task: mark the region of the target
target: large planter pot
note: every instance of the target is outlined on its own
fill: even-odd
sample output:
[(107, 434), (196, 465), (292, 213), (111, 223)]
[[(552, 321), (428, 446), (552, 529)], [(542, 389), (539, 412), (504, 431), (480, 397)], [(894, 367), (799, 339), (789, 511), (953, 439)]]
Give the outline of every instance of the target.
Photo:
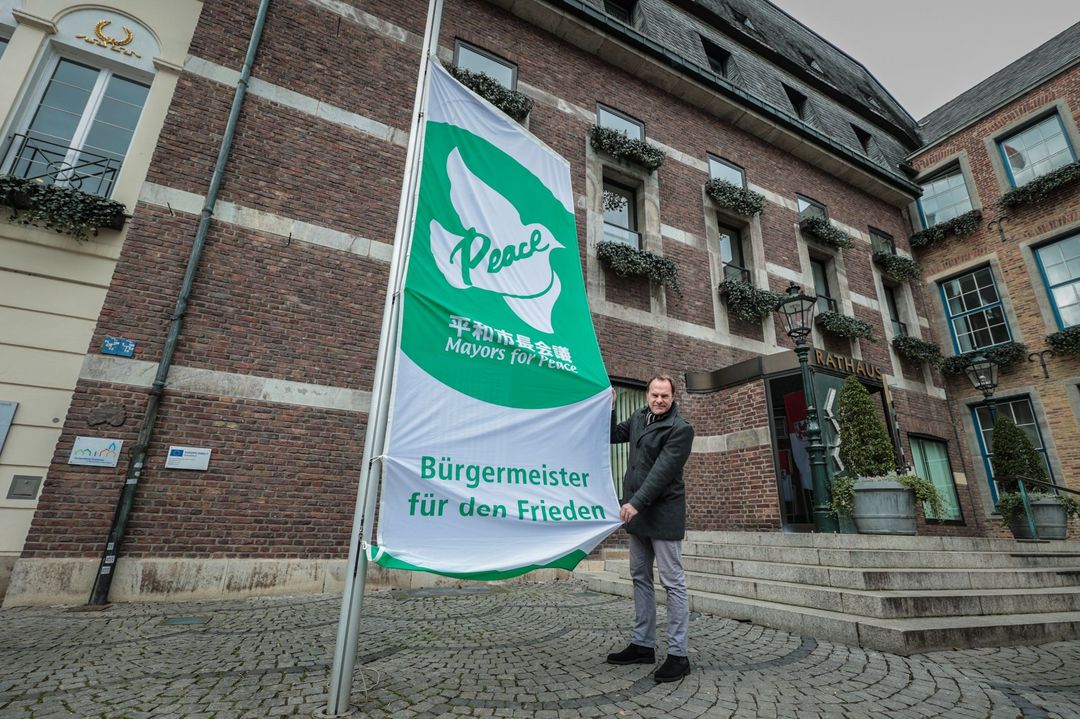
[[(1064, 540), (1067, 535), (1067, 516), (1065, 507), (1053, 497), (1041, 497), (1030, 501), (1032, 513), (1039, 539), (1050, 540)], [(1033, 539), (1024, 512), (1021, 511), (1010, 519), (1008, 525), (1015, 539)]]
[(915, 495), (913, 491), (899, 482), (891, 480), (859, 480), (854, 485), (854, 509), (852, 516), (860, 533), (871, 534), (902, 535), (916, 535)]

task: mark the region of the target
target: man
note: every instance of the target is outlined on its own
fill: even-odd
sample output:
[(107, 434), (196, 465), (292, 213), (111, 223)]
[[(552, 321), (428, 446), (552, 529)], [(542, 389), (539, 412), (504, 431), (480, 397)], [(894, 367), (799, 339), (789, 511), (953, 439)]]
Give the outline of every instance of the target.
[(665, 662), (653, 675), (657, 682), (677, 681), (689, 673), (688, 646), (688, 596), (682, 562), (682, 541), (685, 531), (685, 497), (683, 467), (689, 456), (694, 435), (692, 426), (680, 416), (674, 401), (674, 383), (670, 376), (658, 375), (649, 380), (647, 392), (648, 406), (637, 411), (627, 421), (612, 426), (611, 443), (630, 442), (628, 467), (623, 482), (620, 516), (630, 536), (630, 571), (634, 587), (635, 621), (629, 646), (607, 656), (608, 664), (655, 663), (656, 607), (653, 580), (653, 563), (655, 558), (661, 583), (667, 594), (668, 652)]

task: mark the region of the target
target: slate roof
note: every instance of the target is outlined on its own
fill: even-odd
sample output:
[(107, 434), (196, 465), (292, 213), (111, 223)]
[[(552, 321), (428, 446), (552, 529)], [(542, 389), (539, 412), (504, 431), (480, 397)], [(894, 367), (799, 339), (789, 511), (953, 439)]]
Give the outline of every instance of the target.
[(920, 121), (920, 132), (926, 144), (932, 143), (985, 115), (1012, 98), (1080, 60), (1080, 21), (1063, 32), (932, 112)]

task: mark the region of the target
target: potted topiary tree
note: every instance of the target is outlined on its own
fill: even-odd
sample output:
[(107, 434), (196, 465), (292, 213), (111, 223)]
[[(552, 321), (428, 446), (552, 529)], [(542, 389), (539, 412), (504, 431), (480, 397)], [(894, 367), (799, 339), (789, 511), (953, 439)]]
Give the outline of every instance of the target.
[(938, 515), (942, 512), (942, 499), (933, 484), (927, 480), (910, 474), (898, 475), (896, 457), (891, 440), (867, 390), (856, 377), (851, 376), (844, 383), (837, 398), (840, 441), (839, 452), (845, 470), (833, 480), (832, 510), (839, 515), (851, 515), (860, 534), (916, 534), (916, 501), (928, 504), (933, 514)]
[[(1045, 464), (1026, 433), (1007, 416), (1001, 415), (995, 421), (991, 446), (994, 478), (1000, 490), (998, 508), (1003, 522), (1017, 539), (1033, 539), (1016, 477), (1046, 481)], [(1067, 519), (1080, 513), (1080, 503), (1068, 496), (1048, 493), (1033, 483), (1025, 484), (1036, 530), (1040, 539), (1065, 539), (1067, 535)]]

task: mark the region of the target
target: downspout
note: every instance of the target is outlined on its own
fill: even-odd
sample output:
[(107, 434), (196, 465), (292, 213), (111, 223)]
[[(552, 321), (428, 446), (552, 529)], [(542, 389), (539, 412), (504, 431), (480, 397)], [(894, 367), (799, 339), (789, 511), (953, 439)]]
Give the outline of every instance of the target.
[(111, 526), (90, 598), (89, 605), (101, 605), (107, 603), (109, 591), (116, 567), (119, 548), (122, 543), (140, 476), (143, 469), (157, 414), (182, 327), (198, 266), (208, 233), (225, 168), (231, 149), (239, 114), (245, 97), (253, 63), (267, 16), (270, 0), (260, 0), (257, 16), (252, 30), (244, 63), (239, 78), (197, 231), (189, 256), (182, 284), (176, 302), (156, 375), (149, 392), (148, 402), (137, 440), (129, 459), (124, 483)]

